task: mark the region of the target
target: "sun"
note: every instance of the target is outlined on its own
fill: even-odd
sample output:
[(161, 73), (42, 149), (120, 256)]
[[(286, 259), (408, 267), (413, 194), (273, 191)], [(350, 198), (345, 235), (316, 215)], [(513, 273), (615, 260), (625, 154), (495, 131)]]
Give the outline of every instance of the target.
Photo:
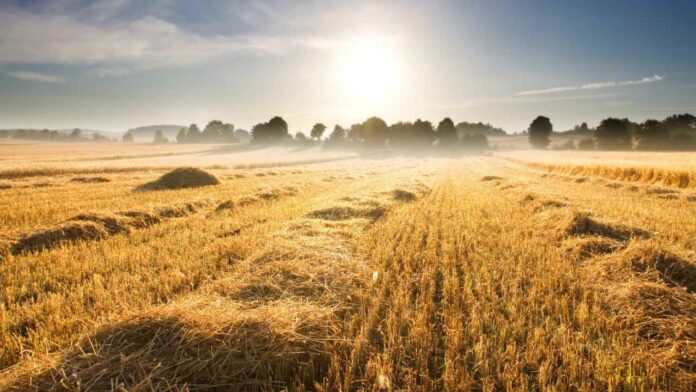
[(339, 81), (344, 92), (351, 98), (369, 102), (377, 102), (389, 99), (393, 97), (401, 79), (401, 64), (396, 51), (386, 40), (373, 38), (361, 38), (348, 41), (339, 55)]

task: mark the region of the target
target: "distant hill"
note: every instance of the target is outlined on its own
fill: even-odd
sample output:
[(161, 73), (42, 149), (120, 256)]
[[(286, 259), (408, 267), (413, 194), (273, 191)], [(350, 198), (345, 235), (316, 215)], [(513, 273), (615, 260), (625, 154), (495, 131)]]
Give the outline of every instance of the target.
[(176, 136), (180, 129), (186, 127), (181, 125), (152, 125), (148, 126), (143, 126), (134, 128), (127, 131), (133, 135), (136, 140), (145, 140), (143, 139), (152, 140), (155, 134), (158, 130), (161, 130), (165, 137), (171, 141), (175, 140)]

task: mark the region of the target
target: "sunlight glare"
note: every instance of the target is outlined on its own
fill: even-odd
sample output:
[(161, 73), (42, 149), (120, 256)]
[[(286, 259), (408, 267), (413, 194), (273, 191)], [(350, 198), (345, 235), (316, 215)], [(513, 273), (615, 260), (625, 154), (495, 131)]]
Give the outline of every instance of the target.
[(401, 74), (401, 66), (396, 51), (386, 40), (371, 38), (356, 39), (348, 43), (339, 55), (340, 83), (344, 92), (353, 99), (374, 102), (387, 100), (394, 97), (396, 88), (400, 82)]

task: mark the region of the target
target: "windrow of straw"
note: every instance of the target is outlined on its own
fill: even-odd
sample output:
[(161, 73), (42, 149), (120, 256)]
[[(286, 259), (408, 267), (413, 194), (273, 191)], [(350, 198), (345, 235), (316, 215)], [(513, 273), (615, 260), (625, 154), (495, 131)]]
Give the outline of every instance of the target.
[(692, 171), (649, 167), (630, 167), (603, 165), (573, 165), (542, 163), (510, 158), (507, 159), (520, 164), (537, 169), (543, 170), (549, 173), (558, 173), (577, 176), (588, 176), (604, 178), (611, 180), (637, 182), (652, 184), (660, 184), (667, 187), (686, 188), (696, 188), (696, 173)]
[(160, 223), (166, 219), (191, 215), (210, 204), (203, 199), (174, 206), (161, 207), (154, 211), (122, 211), (111, 214), (105, 213), (86, 213), (77, 215), (59, 225), (20, 236), (11, 246), (11, 253), (17, 255), (27, 252), (35, 252), (50, 249), (71, 243), (100, 240), (114, 234), (128, 233), (134, 229), (140, 229)]

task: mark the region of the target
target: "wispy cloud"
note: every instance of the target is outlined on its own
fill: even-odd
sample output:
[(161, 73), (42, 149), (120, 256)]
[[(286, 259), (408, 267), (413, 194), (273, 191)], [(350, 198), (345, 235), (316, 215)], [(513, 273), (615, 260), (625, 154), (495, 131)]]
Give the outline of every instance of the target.
[(571, 91), (601, 89), (622, 86), (644, 84), (662, 81), (665, 77), (662, 75), (652, 75), (654, 76), (645, 77), (638, 80), (615, 82), (612, 81), (608, 82), (597, 82), (585, 84), (578, 86), (574, 86), (554, 87), (546, 89), (523, 91), (516, 94), (519, 96), (525, 96), (546, 94)]
[(91, 73), (99, 77), (103, 77), (120, 76), (128, 74), (132, 71), (125, 67), (113, 66), (115, 67), (98, 67), (91, 70)]
[(115, 65), (121, 68), (119, 72), (100, 72), (103, 76), (122, 74), (124, 69), (134, 69), (185, 66), (222, 56), (240, 53), (258, 55), (281, 54), (299, 48), (322, 48), (326, 43), (315, 38), (284, 35), (267, 36), (257, 35), (202, 35), (183, 30), (179, 26), (157, 17), (147, 16), (134, 20), (111, 23), (100, 23), (65, 14), (34, 13), (22, 10), (0, 11), (0, 60), (0, 64), (71, 64), (94, 65), (99, 69), (113, 69)]
[(54, 75), (36, 72), (26, 71), (14, 71), (10, 72), (7, 72), (8, 75), (16, 79), (38, 82), (58, 83), (62, 83), (65, 81), (64, 78)]

